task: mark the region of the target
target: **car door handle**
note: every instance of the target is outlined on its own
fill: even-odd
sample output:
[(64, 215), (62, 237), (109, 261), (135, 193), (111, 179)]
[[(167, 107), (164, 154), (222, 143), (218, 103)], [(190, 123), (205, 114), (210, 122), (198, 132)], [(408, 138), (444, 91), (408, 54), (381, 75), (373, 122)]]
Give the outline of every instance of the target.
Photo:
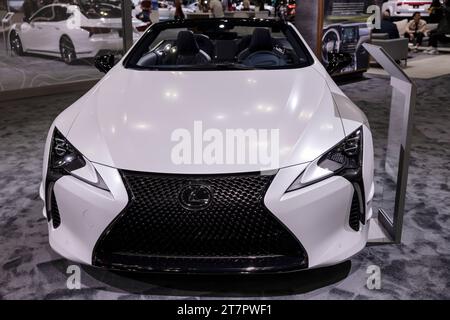
[(60, 28), (59, 27), (55, 27), (55, 30), (60, 30)]
[(42, 27), (38, 26), (37, 25), (37, 29), (42, 29)]

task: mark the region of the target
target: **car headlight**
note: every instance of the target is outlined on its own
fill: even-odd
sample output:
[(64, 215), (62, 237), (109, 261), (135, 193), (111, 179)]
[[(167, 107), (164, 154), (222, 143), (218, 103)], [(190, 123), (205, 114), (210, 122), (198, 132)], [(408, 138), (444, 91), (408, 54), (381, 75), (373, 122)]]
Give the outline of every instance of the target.
[(309, 164), (306, 168), (296, 179), (287, 190), (287, 192), (293, 191), (310, 185), (335, 175), (343, 176), (352, 182), (360, 182), (362, 174), (363, 136), (362, 126), (348, 136), (342, 141), (323, 155)]
[(80, 152), (74, 148), (60, 132), (55, 127), (54, 131), (51, 144), (50, 157), (50, 165), (53, 172), (58, 172), (62, 175), (66, 174), (70, 174), (70, 172), (81, 168), (85, 166), (86, 162)]
[(48, 170), (47, 173), (47, 186), (54, 182), (64, 175), (71, 175), (91, 185), (105, 190), (109, 190), (105, 183), (94, 167), (61, 133), (56, 127), (53, 133), (50, 149)]

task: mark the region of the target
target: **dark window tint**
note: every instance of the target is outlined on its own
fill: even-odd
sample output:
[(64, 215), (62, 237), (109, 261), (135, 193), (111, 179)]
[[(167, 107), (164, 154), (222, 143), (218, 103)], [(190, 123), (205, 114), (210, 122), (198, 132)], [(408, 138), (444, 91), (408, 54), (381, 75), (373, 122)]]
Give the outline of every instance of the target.
[(81, 4), (81, 11), (86, 17), (90, 19), (111, 18), (121, 18), (121, 9), (118, 7), (110, 4), (90, 2), (85, 2), (87, 3)]
[(68, 14), (67, 9), (66, 7), (58, 6), (54, 6), (53, 9), (53, 17), (52, 21), (56, 21), (55, 22), (67, 20), (70, 16), (70, 14)]
[(35, 22), (44, 21), (48, 21), (52, 19), (53, 17), (53, 11), (51, 7), (45, 7), (40, 10), (32, 17), (31, 21)]

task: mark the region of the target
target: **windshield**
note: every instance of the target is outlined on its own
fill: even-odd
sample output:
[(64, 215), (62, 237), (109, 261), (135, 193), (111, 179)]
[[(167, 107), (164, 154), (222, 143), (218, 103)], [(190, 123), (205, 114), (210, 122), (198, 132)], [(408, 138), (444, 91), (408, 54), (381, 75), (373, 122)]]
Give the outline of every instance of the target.
[(108, 0), (104, 1), (94, 0), (78, 0), (77, 2), (79, 5), (83, 14), (89, 19), (112, 18), (121, 18), (122, 16), (120, 7), (116, 6), (112, 4)]
[(179, 21), (156, 24), (151, 27), (129, 54), (125, 62), (127, 68), (158, 70), (187, 70), (264, 69), (274, 69), (299, 68), (312, 64), (312, 59), (305, 47), (293, 29), (285, 23), (272, 20), (223, 19), (190, 19)]

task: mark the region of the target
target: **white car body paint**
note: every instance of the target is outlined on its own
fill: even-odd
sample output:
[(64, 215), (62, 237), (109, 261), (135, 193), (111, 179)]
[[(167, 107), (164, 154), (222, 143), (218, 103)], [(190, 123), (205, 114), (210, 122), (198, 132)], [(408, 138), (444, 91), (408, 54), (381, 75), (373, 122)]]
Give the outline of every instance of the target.
[(423, 16), (429, 16), (428, 9), (433, 1), (429, 0), (414, 0), (402, 1), (394, 0), (390, 0), (382, 4), (382, 12), (389, 11), (392, 17), (400, 17), (411, 18), (414, 12), (419, 12)]
[[(56, 181), (54, 188), (62, 223), (56, 230), (49, 222), (49, 237), (52, 248), (67, 259), (86, 264), (92, 264), (94, 246), (104, 230), (125, 207), (130, 199), (117, 169), (173, 174), (221, 174), (258, 171), (258, 167), (248, 164), (236, 166), (213, 165), (193, 166), (172, 164), (170, 160), (170, 133), (177, 128), (191, 129), (194, 121), (202, 120), (205, 126), (222, 129), (231, 128), (280, 128), (280, 164), (276, 175), (264, 197), (265, 206), (295, 235), (307, 252), (309, 261), (308, 269), (335, 264), (345, 260), (362, 250), (366, 244), (372, 211), (371, 204), (374, 192), (373, 175), (373, 151), (372, 138), (366, 118), (338, 87), (309, 49), (315, 61), (311, 66), (299, 69), (214, 72), (210, 71), (138, 71), (124, 68), (121, 61), (93, 88), (56, 118), (50, 129), (45, 147), (43, 177), (43, 183), (46, 178), (52, 132), (55, 127), (92, 163), (109, 188), (110, 192), (91, 186), (72, 176), (65, 176)], [(343, 177), (334, 176), (292, 192), (285, 192), (308, 165), (361, 126), (363, 130), (363, 176), (365, 192), (366, 224), (360, 224), (359, 232), (352, 230), (347, 223), (354, 190), (351, 183)], [(148, 92), (150, 99), (143, 99), (129, 92)], [(166, 91), (177, 92), (176, 99), (167, 97)], [(203, 89), (201, 97), (197, 94), (200, 83)], [(45, 202), (42, 186), (40, 195)]]

